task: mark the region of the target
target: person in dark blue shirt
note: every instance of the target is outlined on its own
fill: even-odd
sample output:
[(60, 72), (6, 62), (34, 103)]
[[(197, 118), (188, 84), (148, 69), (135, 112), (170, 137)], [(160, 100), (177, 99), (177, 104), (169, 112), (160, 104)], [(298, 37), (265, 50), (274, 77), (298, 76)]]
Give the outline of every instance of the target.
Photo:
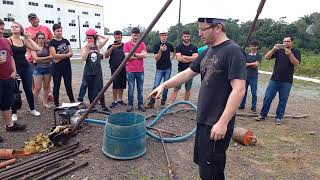
[(255, 113), (256, 112), (257, 96), (257, 92), (258, 72), (258, 65), (262, 58), (262, 56), (258, 51), (259, 46), (259, 42), (255, 40), (254, 40), (249, 43), (250, 48), (250, 51), (247, 55), (247, 61), (246, 65), (247, 73), (246, 88), (246, 92), (244, 97), (239, 108), (240, 109), (245, 109), (246, 100), (247, 96), (248, 87), (250, 86), (252, 96), (251, 111)]

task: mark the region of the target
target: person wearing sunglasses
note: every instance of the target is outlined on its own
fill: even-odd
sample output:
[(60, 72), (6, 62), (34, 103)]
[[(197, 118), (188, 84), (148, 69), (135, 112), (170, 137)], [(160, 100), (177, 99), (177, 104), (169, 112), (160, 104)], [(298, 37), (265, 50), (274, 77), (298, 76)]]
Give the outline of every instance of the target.
[(44, 33), (40, 31), (40, 32), (36, 33), (36, 42), (41, 49), (42, 50), (35, 51), (31, 51), (34, 67), (33, 77), (34, 79), (34, 97), (36, 104), (38, 101), (38, 97), (41, 89), (43, 86), (43, 105), (45, 108), (49, 108), (50, 106), (48, 102), (48, 98), (50, 89), (51, 75), (51, 65), (53, 60), (51, 55), (50, 55), (48, 43), (47, 45), (45, 35)]
[(194, 149), (194, 162), (199, 165), (199, 172), (201, 179), (206, 180), (219, 179), (224, 179), (224, 170), (226, 162), (226, 152), (233, 133), (236, 112), (245, 93), (246, 67), (246, 59), (244, 51), (233, 41), (228, 39), (225, 28), (225, 20), (216, 18), (198, 18), (199, 35), (208, 47), (195, 61), (193, 61), (187, 69), (179, 73), (153, 90), (149, 97), (159, 98), (164, 89), (171, 88), (188, 81), (197, 75), (201, 73), (201, 85), (198, 98), (197, 115), (197, 126)]
[(257, 121), (261, 121), (265, 120), (268, 114), (271, 104), (277, 93), (279, 93), (279, 103), (277, 107), (275, 121), (276, 125), (281, 125), (283, 122), (283, 118), (285, 111), (286, 106), (289, 96), (293, 81), (293, 77), (294, 69), (297, 66), (301, 63), (301, 55), (299, 50), (293, 47), (293, 37), (290, 35), (286, 35), (283, 40), (283, 44), (277, 44), (269, 51), (265, 55), (265, 59), (270, 60), (275, 58), (275, 63), (272, 75), (265, 93), (265, 96), (263, 102), (263, 106), (260, 113), (259, 117), (256, 118)]

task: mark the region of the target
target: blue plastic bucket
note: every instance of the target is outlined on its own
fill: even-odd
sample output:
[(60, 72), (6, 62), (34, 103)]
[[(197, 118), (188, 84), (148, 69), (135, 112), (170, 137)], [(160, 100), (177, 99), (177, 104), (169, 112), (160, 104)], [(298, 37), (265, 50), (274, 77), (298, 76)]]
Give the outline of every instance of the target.
[(146, 151), (146, 135), (145, 116), (135, 113), (120, 112), (122, 113), (116, 113), (108, 116), (107, 122), (104, 129), (104, 138), (102, 150), (104, 154), (111, 158), (124, 160), (133, 159), (142, 156)]

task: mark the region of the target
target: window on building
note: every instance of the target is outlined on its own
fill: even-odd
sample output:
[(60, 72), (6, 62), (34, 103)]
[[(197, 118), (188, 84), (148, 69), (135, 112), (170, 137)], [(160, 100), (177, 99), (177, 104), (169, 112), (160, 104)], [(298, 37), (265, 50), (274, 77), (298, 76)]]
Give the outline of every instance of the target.
[(70, 43), (71, 42), (77, 42), (76, 35), (71, 35)]
[(3, 4), (12, 5), (14, 5), (14, 2), (12, 1), (7, 0), (3, 0)]
[(72, 20), (70, 24), (69, 22), (69, 26), (71, 26), (75, 27), (76, 25), (75, 21), (76, 22), (75, 20)]
[(96, 13), (95, 12), (95, 16), (100, 16), (100, 14)]
[(83, 27), (89, 27), (89, 22), (87, 20), (83, 25)]
[(99, 28), (100, 30), (101, 26), (101, 23), (99, 21), (96, 26), (95, 24), (95, 28)]
[(57, 8), (57, 11), (60, 11), (60, 8)]
[(87, 15), (88, 15), (88, 12), (84, 11), (82, 11), (82, 14)]
[(68, 12), (73, 13), (75, 13), (75, 10), (69, 9), (68, 8)]
[(50, 24), (54, 24), (54, 21), (52, 20), (45, 20), (45, 23)]
[(49, 4), (44, 4), (44, 7), (49, 8), (53, 8), (53, 5)]
[(38, 6), (38, 3), (34, 2), (29, 2), (29, 5), (32, 6)]
[(10, 22), (14, 22), (15, 20), (15, 19), (11, 17), (8, 17), (4, 18), (4, 21)]

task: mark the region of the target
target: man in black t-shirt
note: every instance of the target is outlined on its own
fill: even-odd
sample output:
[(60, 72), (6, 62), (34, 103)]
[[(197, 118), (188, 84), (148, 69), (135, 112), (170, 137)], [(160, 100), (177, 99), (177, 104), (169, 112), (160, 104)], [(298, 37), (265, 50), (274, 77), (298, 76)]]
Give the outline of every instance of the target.
[[(189, 67), (190, 63), (194, 61), (198, 56), (198, 51), (197, 47), (191, 44), (191, 39), (190, 32), (188, 31), (183, 31), (182, 39), (182, 43), (176, 47), (176, 58), (178, 61), (178, 71), (179, 73), (185, 70)], [(185, 82), (185, 91), (184, 100), (187, 101), (189, 100), (191, 94), (191, 90), (192, 84), (193, 79), (188, 80), (190, 81)], [(182, 85), (181, 84), (177, 86), (176, 86), (169, 99), (169, 104), (172, 104), (175, 100)]]
[(246, 59), (245, 54), (241, 48), (234, 42), (228, 39), (225, 33), (224, 25), (225, 19), (207, 18), (198, 18), (199, 34), (203, 39), (204, 43), (208, 45), (208, 49), (203, 53), (184, 71), (176, 75), (156, 88), (149, 96), (159, 97), (163, 90), (176, 86), (191, 79), (198, 74), (201, 73), (201, 84), (198, 101), (197, 118), (197, 126), (194, 151), (194, 162), (199, 165), (199, 172), (201, 179), (224, 179), (224, 171), (226, 160), (226, 151), (232, 136), (235, 120), (235, 115), (245, 92), (246, 66)]
[(286, 36), (283, 40), (283, 44), (276, 44), (270, 51), (265, 54), (265, 58), (268, 60), (275, 58), (275, 63), (272, 76), (265, 93), (262, 110), (261, 109), (260, 116), (255, 120), (259, 121), (264, 120), (267, 116), (272, 102), (278, 91), (279, 94), (279, 103), (277, 108), (276, 113), (275, 123), (278, 125), (282, 124), (282, 119), (284, 115), (285, 110), (290, 91), (292, 86), (293, 78), (294, 67), (299, 65), (301, 62), (301, 56), (299, 50), (293, 48), (293, 40), (292, 36)]
[[(171, 60), (171, 56), (172, 56), (174, 52), (174, 47), (166, 40), (168, 39), (167, 32), (160, 32), (159, 37), (160, 35), (160, 42), (154, 45), (153, 49), (154, 51), (154, 57), (156, 61), (156, 71), (153, 90), (154, 89), (159, 86), (163, 78), (163, 82), (168, 81), (166, 80), (170, 79), (171, 73), (171, 65), (172, 67)], [(161, 103), (161, 107), (164, 107), (167, 99), (168, 90), (165, 90), (162, 96)], [(151, 98), (146, 108), (153, 108), (155, 103), (155, 99)]]
[[(114, 38), (115, 40), (113, 44), (109, 46), (107, 52), (105, 53), (105, 57), (108, 58), (110, 57), (109, 62), (111, 71), (111, 75), (113, 75), (116, 70), (122, 62), (124, 60), (125, 56), (123, 49), (122, 36), (122, 32), (118, 30), (114, 32)], [(125, 88), (126, 90), (126, 71), (125, 66), (120, 73), (115, 79), (113, 82), (113, 101), (110, 107), (112, 108), (117, 107), (118, 104), (123, 105), (127, 105), (123, 100), (123, 92)]]

